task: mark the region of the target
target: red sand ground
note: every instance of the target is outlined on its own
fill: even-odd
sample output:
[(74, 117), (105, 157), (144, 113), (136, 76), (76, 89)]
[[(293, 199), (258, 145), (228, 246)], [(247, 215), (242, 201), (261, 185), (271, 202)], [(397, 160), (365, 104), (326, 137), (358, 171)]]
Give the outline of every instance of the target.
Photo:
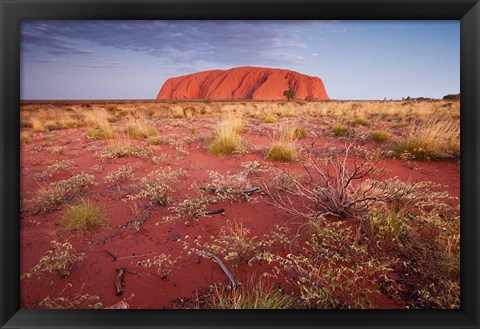
[[(106, 307), (126, 299), (131, 308), (182, 308), (201, 291), (216, 283), (228, 283), (227, 279), (217, 264), (207, 259), (203, 259), (195, 255), (187, 256), (178, 240), (183, 240), (186, 235), (207, 237), (216, 236), (226, 221), (242, 221), (252, 234), (260, 237), (271, 232), (275, 224), (296, 226), (298, 221), (268, 203), (268, 196), (257, 195), (254, 203), (241, 202), (232, 204), (225, 202), (211, 208), (225, 208), (225, 216), (219, 215), (203, 218), (189, 226), (179, 222), (156, 225), (170, 211), (165, 207), (159, 207), (153, 210), (152, 216), (137, 233), (132, 227), (118, 228), (132, 219), (128, 204), (121, 200), (122, 192), (108, 191), (103, 180), (106, 174), (124, 164), (131, 164), (139, 177), (155, 169), (169, 167), (186, 169), (188, 177), (176, 186), (175, 198), (181, 201), (192, 183), (205, 184), (209, 182), (207, 171), (212, 170), (222, 173), (242, 171), (241, 162), (255, 160), (264, 163), (264, 152), (253, 152), (240, 156), (211, 156), (205, 149), (211, 139), (194, 141), (188, 148), (189, 155), (181, 158), (177, 150), (167, 145), (160, 145), (154, 154), (167, 154), (167, 160), (158, 165), (148, 161), (131, 157), (100, 162), (93, 154), (110, 142), (102, 140), (90, 140), (85, 137), (86, 127), (55, 131), (56, 141), (50, 141), (41, 137), (52, 136), (52, 132), (37, 133), (36, 137), (23, 146), (21, 154), (21, 186), (22, 200), (31, 199), (41, 183), (33, 180), (33, 174), (46, 168), (45, 162), (53, 160), (69, 160), (75, 162), (75, 167), (64, 174), (56, 174), (44, 183), (56, 181), (81, 172), (94, 174), (99, 185), (86, 192), (89, 197), (107, 206), (110, 216), (109, 226), (94, 233), (73, 234), (62, 231), (59, 225), (59, 211), (36, 216), (23, 209), (21, 219), (21, 272), (25, 272), (32, 268), (50, 247), (50, 241), (68, 239), (77, 251), (86, 253), (88, 258), (77, 263), (70, 276), (64, 279), (54, 274), (35, 276), (21, 281), (21, 308), (39, 308), (39, 302), (47, 296), (71, 296), (75, 293), (87, 293), (98, 296)], [(430, 181), (444, 185), (451, 196), (460, 197), (460, 167), (458, 162), (411, 162), (394, 159), (383, 159), (378, 164), (388, 170), (387, 176), (397, 176), (404, 181)], [(148, 272), (155, 270), (137, 266), (137, 262), (149, 258), (143, 254), (162, 253), (171, 254), (173, 259), (181, 255), (168, 279), (164, 280)], [(175, 124), (184, 120), (163, 120), (156, 125), (162, 129), (161, 135), (174, 135), (179, 139), (191, 135), (190, 128), (192, 124), (198, 128), (196, 135), (206, 135), (212, 131), (206, 124), (213, 124), (216, 120), (195, 118), (180, 127), (165, 128), (169, 124)], [(325, 126), (318, 120), (311, 119), (308, 123), (317, 130), (319, 137), (300, 140), (302, 145), (309, 145), (315, 141), (315, 149), (321, 152), (326, 141), (339, 148), (345, 145), (345, 140), (326, 136), (322, 133)], [(246, 282), (253, 273), (261, 274), (269, 269), (268, 265), (241, 266), (233, 272), (240, 282)], [(403, 308), (402, 300), (389, 298), (383, 294), (378, 293), (371, 298), (375, 308)], [(138, 274), (127, 273), (125, 279), (125, 293), (119, 297), (115, 293), (116, 268), (124, 267)], [(250, 143), (267, 149), (271, 137), (252, 134), (248, 130), (241, 136)], [(65, 146), (65, 154), (53, 155), (46, 147), (35, 153), (31, 150), (41, 146)], [(299, 164), (274, 163), (275, 166), (301, 169)], [(146, 145), (143, 139), (132, 140), (132, 144)], [(94, 170), (94, 165), (101, 165), (104, 170)], [(119, 259), (115, 261), (107, 252), (115, 255)]]

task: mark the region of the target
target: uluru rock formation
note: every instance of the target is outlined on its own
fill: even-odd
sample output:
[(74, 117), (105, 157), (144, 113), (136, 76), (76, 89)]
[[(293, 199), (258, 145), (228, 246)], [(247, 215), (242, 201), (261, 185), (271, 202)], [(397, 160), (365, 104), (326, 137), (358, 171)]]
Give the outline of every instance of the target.
[(283, 93), (287, 90), (294, 90), (296, 99), (323, 100), (328, 100), (329, 98), (325, 90), (324, 84), (320, 78), (302, 74), (293, 71), (280, 69), (252, 67), (239, 67), (226, 70), (217, 70), (205, 71), (178, 77), (171, 78), (166, 81), (157, 95), (157, 99), (210, 99), (214, 100), (227, 99), (275, 100), (284, 99)]

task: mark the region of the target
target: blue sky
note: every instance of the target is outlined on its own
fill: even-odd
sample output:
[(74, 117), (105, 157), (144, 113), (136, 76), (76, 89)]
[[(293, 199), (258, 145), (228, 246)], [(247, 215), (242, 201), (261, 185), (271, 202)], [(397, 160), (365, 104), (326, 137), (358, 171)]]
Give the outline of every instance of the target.
[(168, 78), (206, 70), (231, 68), (241, 66), (256, 66), (288, 69), (321, 78), (330, 97), (334, 99), (400, 99), (407, 96), (439, 98), (460, 91), (460, 21), (24, 21), (21, 25), (21, 99), (154, 99), (162, 85)]

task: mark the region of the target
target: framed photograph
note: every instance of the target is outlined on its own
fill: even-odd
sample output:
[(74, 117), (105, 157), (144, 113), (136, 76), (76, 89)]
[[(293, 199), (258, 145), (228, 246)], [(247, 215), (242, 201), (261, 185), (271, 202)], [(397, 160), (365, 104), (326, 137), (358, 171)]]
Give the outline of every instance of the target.
[(479, 74), (480, 6), (476, 0), (382, 1), (148, 1), (25, 1), (1, 0), (1, 36), (1, 250), (0, 327), (5, 328), (76, 327), (80, 328), (315, 327), (478, 328), (479, 228), (478, 222), (479, 180)]

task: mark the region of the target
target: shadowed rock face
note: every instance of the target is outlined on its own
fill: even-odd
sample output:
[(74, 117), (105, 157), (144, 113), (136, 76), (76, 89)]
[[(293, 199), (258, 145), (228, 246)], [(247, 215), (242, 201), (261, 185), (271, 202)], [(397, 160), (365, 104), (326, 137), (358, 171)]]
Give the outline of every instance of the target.
[(249, 67), (240, 67), (227, 70), (216, 70), (206, 71), (168, 79), (164, 84), (157, 95), (157, 99), (240, 99), (263, 100), (272, 100), (285, 99), (284, 90), (295, 90), (295, 98), (300, 99), (325, 100), (329, 99), (322, 81), (320, 78), (310, 76), (287, 70), (267, 68)]

